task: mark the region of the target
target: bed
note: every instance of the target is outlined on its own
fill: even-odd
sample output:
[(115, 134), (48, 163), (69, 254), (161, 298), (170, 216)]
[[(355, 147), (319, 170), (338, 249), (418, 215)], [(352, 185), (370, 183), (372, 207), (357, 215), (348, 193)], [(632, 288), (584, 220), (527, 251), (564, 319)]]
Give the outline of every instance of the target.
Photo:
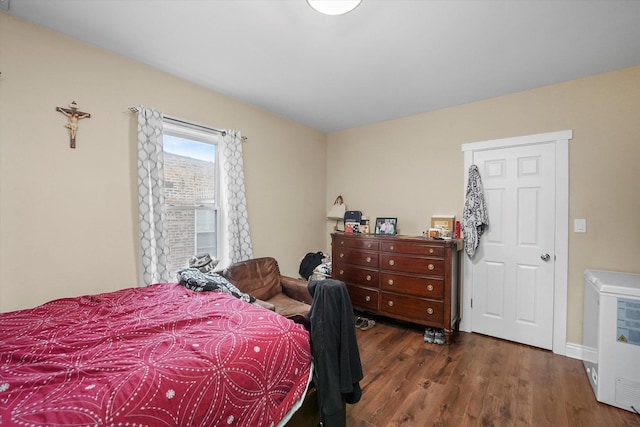
[(177, 284), (155, 284), (147, 287), (126, 289), (108, 293), (55, 300), (34, 308), (0, 314), (0, 425), (54, 426), (275, 426), (284, 424), (302, 404), (313, 370), (308, 331), (303, 326), (277, 314), (219, 292), (195, 292)]

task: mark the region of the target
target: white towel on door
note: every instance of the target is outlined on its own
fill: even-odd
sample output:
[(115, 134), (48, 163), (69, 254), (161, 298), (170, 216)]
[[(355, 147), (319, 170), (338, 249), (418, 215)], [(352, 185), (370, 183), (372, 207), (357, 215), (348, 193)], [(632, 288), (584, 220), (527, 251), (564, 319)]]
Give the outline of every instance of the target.
[(463, 214), (463, 222), (464, 242), (465, 250), (469, 257), (472, 258), (479, 244), (480, 238), (488, 225), (488, 217), (481, 178), (477, 165), (471, 165), (469, 169), (465, 203)]

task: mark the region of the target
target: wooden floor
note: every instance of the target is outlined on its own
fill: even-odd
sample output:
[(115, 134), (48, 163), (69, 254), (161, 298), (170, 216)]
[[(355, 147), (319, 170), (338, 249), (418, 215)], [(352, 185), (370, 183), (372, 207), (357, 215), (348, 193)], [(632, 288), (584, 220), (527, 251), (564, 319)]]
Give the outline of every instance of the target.
[(364, 377), (360, 384), (363, 390), (362, 400), (355, 405), (347, 405), (347, 427), (432, 426), (640, 426), (640, 416), (596, 401), (581, 361), (553, 354), (552, 352), (476, 334), (460, 333), (457, 343), (450, 345), (427, 344), (423, 340), (422, 327), (371, 316), (377, 323), (371, 330), (357, 332)]

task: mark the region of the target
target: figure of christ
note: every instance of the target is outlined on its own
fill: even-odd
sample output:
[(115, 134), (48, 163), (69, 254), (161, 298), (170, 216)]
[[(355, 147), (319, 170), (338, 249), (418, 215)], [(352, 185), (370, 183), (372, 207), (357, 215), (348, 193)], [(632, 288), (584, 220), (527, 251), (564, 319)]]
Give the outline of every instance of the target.
[(56, 111), (60, 112), (67, 116), (69, 120), (65, 126), (70, 132), (70, 148), (76, 148), (76, 138), (78, 126), (78, 120), (85, 118), (89, 118), (91, 117), (90, 113), (78, 111), (77, 107), (77, 103), (74, 101), (70, 104), (70, 108), (56, 107)]

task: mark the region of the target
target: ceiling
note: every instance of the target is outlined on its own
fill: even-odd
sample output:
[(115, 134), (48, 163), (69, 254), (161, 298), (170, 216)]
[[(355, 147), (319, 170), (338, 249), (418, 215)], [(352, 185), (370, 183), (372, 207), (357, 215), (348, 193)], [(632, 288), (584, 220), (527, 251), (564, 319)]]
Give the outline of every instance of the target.
[(640, 64), (640, 0), (533, 0), (364, 0), (356, 10), (341, 16), (324, 16), (314, 11), (302, 0), (0, 0), (0, 8), (9, 5), (8, 13), (55, 30), (267, 110), (326, 133), (440, 109)]

